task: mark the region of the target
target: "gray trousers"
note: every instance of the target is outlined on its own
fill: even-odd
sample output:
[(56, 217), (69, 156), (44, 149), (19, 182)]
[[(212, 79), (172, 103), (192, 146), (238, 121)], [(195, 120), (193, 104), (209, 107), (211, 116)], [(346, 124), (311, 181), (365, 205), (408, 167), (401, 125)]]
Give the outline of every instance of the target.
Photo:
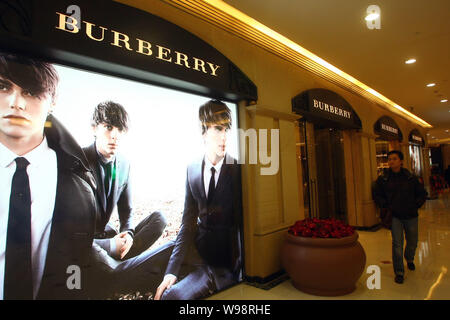
[[(394, 271), (396, 275), (404, 275), (404, 268), (403, 255), (407, 262), (413, 262), (418, 242), (418, 218), (406, 219), (399, 219), (393, 216), (392, 221), (391, 233), (392, 235), (392, 255)], [(405, 249), (403, 254), (403, 250), (404, 236), (406, 239), (406, 244)]]
[(109, 239), (115, 236), (119, 232), (110, 226), (105, 229), (106, 235), (105, 239), (95, 239), (92, 247), (93, 273), (92, 278), (94, 282), (91, 287), (91, 297), (95, 299), (104, 299), (110, 297), (114, 294), (126, 293), (132, 291), (150, 291), (154, 293), (156, 288), (163, 279), (165, 270), (173, 247), (173, 241), (152, 250), (148, 250), (152, 245), (161, 235), (166, 225), (166, 221), (162, 214), (158, 212), (154, 212), (138, 224), (135, 230), (135, 234), (132, 247), (122, 261), (111, 257), (108, 253)]

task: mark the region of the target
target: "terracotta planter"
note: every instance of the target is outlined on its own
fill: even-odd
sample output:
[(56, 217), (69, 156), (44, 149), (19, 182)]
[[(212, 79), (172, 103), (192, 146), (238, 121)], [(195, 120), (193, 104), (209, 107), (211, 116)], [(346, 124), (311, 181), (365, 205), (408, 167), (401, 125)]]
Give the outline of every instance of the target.
[(358, 240), (358, 233), (356, 232), (351, 236), (338, 239), (318, 238), (311, 238), (295, 236), (288, 234), (282, 248), (281, 255), (282, 263), (284, 268), (291, 278), (294, 286), (301, 291), (314, 295), (325, 296), (336, 296), (348, 294), (355, 290), (357, 281), (365, 269), (366, 257), (364, 250)]

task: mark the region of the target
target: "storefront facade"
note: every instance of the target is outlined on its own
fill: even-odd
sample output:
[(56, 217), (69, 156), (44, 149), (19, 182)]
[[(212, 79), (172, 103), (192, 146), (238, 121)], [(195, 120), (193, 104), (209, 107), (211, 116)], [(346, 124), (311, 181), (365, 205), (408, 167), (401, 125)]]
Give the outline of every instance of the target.
[(297, 153), (301, 156), (297, 159), (307, 159), (298, 164), (302, 167), (302, 180), (299, 180), (299, 185), (304, 185), (305, 215), (312, 218), (333, 218), (345, 221), (355, 220), (353, 203), (355, 202), (354, 193), (348, 190), (355, 182), (351, 180), (353, 175), (345, 173), (352, 170), (346, 164), (345, 151), (348, 147), (349, 143), (354, 132), (361, 130), (361, 121), (356, 113), (347, 101), (334, 92), (324, 89), (311, 89), (301, 93), (292, 99), (293, 111), (302, 116), (298, 124), (298, 130)]
[(424, 164), (423, 157), (425, 142), (425, 140), (417, 129), (415, 129), (410, 132), (408, 141), (410, 145), (409, 148), (409, 153), (411, 161), (411, 169), (414, 174), (422, 178), (424, 174)]
[(403, 139), (403, 135), (400, 129), (395, 121), (391, 117), (387, 116), (384, 116), (378, 119), (374, 125), (374, 133), (378, 136), (376, 140), (377, 173), (378, 175), (382, 174), (383, 170), (388, 169), (388, 159), (387, 155), (389, 151), (401, 149), (400, 145)]
[[(97, 45), (93, 59), (79, 58), (78, 66), (91, 70), (115, 75), (234, 102), (238, 104), (239, 128), (245, 130), (252, 129), (279, 130), (279, 168), (276, 174), (262, 175), (260, 170), (268, 166), (261, 164), (249, 164), (249, 151), (245, 153), (242, 169), (242, 194), (244, 237), (245, 274), (250, 280), (265, 281), (281, 271), (280, 250), (287, 228), (296, 221), (310, 216), (343, 218), (351, 225), (363, 228), (371, 228), (379, 223), (378, 211), (372, 199), (371, 186), (377, 175), (380, 164), (377, 160), (377, 144), (379, 136), (374, 130), (374, 123), (386, 115), (393, 119), (402, 133), (417, 129), (424, 138), (424, 128), (418, 128), (416, 124), (336, 82), (329, 81), (322, 75), (300, 67), (266, 49), (228, 31), (187, 10), (182, 10), (170, 1), (155, 1), (120, 0), (123, 4), (142, 10), (179, 27), (178, 34), (188, 33), (185, 47), (167, 41), (166, 26), (156, 26), (146, 30), (138, 26), (135, 34), (119, 28), (121, 23), (110, 25), (99, 19), (94, 19), (80, 7), (84, 25), (92, 27), (90, 36), (83, 31), (76, 34), (64, 22), (62, 14), (50, 9), (48, 18), (52, 21), (51, 39), (44, 33), (38, 37), (55, 49), (51, 52), (37, 50), (35, 53), (62, 63), (75, 60), (81, 56), (78, 39), (83, 37), (88, 46)], [(408, 140), (391, 147), (401, 149), (406, 157), (405, 166), (411, 168)], [(323, 198), (328, 191), (322, 188), (330, 177), (336, 182), (329, 197)], [(309, 97), (303, 106), (297, 101), (304, 92)], [(312, 96), (312, 88), (321, 90), (328, 94)], [(30, 46), (17, 43), (17, 50), (28, 51)], [(198, 47), (198, 42), (192, 42), (192, 35), (202, 40), (204, 47)], [(57, 49), (58, 43), (64, 43), (66, 50)], [(74, 2), (65, 2), (59, 6), (65, 8)], [(123, 58), (128, 57), (130, 65), (124, 65)], [(126, 16), (117, 16), (117, 21), (126, 20)], [(110, 39), (101, 41), (103, 33)], [(220, 71), (225, 71), (224, 78), (219, 77)], [(357, 122), (343, 124), (351, 119)], [(320, 141), (317, 148), (310, 147)], [(426, 163), (422, 171), (427, 172)], [(325, 169), (333, 171), (324, 174)]]

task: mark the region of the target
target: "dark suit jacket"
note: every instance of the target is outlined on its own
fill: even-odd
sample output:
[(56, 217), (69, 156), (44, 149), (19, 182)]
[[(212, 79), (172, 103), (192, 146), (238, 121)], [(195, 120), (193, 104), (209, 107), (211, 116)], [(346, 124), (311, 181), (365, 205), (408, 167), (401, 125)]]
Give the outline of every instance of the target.
[(103, 181), (104, 177), (101, 172), (97, 151), (96, 151), (95, 143), (83, 149), (91, 169), (94, 173), (98, 185), (97, 192), (97, 197), (101, 213), (100, 220), (97, 225), (96, 230), (97, 233), (102, 233), (110, 219), (113, 209), (117, 204), (118, 213), (120, 221), (120, 232), (127, 231), (134, 233), (134, 227), (132, 221), (133, 210), (131, 193), (130, 172), (130, 166), (128, 161), (119, 154), (116, 155), (115, 160), (115, 166), (116, 170), (115, 179), (113, 179), (111, 189), (111, 195), (108, 202), (106, 199)]
[[(56, 198), (46, 259), (43, 276), (37, 299), (76, 299), (89, 297), (89, 291), (91, 264), (90, 258), (95, 226), (97, 208), (94, 194), (95, 180), (88, 168), (87, 161), (81, 149), (72, 137), (57, 120), (50, 116), (51, 126), (45, 129), (45, 133), (49, 147), (56, 151), (58, 170)], [(75, 289), (69, 290), (66, 284), (68, 277), (72, 274), (67, 274), (67, 268), (71, 265), (75, 265), (81, 268), (81, 290)]]
[(241, 250), (241, 214), (242, 210), (240, 169), (235, 160), (227, 155), (220, 172), (212, 203), (208, 206), (203, 179), (203, 171), (204, 163), (203, 158), (189, 166), (187, 170), (186, 191), (184, 209), (181, 226), (166, 272), (178, 276), (182, 264), (192, 245), (196, 247), (200, 255), (212, 268), (217, 290), (222, 288), (219, 271), (224, 269), (228, 270), (237, 282), (242, 267)]

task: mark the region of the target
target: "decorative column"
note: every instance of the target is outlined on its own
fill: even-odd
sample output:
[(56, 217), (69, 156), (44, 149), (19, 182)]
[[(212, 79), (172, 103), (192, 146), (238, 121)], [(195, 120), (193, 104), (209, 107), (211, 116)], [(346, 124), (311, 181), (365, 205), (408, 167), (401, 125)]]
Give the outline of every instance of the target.
[[(244, 214), (244, 222), (245, 266), (247, 275), (260, 281), (282, 269), (280, 258), (280, 249), (285, 237), (287, 228), (297, 220), (304, 218), (304, 211), (298, 196), (302, 195), (299, 189), (296, 154), (295, 123), (300, 116), (273, 110), (273, 108), (257, 105), (247, 106), (239, 105), (240, 127), (246, 136), (244, 149), (241, 142), (241, 157), (246, 160), (242, 168), (243, 206)], [(261, 163), (260, 147), (274, 158), (274, 153), (279, 152), (278, 170), (272, 174), (264, 174), (264, 170), (270, 166)], [(279, 136), (279, 150), (271, 150), (271, 130), (278, 130)], [(254, 136), (258, 137), (257, 147), (258, 151), (257, 163), (255, 164), (254, 154), (256, 146), (249, 142)], [(260, 132), (267, 129), (267, 149), (261, 138)]]

